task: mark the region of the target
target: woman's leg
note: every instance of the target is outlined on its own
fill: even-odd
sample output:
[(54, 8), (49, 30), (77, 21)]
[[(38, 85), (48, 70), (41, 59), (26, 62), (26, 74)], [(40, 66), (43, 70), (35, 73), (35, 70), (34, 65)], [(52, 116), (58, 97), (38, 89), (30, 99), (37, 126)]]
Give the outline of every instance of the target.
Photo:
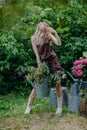
[(58, 114), (62, 113), (62, 105), (63, 99), (62, 88), (61, 83), (57, 83), (56, 87), (57, 95), (57, 109), (56, 114)]
[(30, 113), (31, 109), (32, 109), (32, 105), (36, 97), (36, 91), (37, 90), (33, 89), (29, 97), (27, 105), (25, 112), (25, 114)]

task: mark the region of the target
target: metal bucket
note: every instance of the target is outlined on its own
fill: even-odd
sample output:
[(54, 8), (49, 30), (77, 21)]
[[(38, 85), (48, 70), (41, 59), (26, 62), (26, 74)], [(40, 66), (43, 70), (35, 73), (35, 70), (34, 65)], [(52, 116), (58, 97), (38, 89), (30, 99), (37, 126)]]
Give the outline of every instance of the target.
[(50, 91), (50, 105), (53, 106), (57, 107), (57, 102), (56, 89), (55, 88), (51, 88)]
[[(50, 105), (53, 106), (57, 107), (57, 101), (56, 88), (51, 88), (50, 91)], [(68, 92), (66, 87), (62, 87), (63, 95), (63, 104), (68, 104)]]
[(68, 102), (69, 106), (69, 111), (72, 112), (78, 112), (78, 106), (81, 96), (77, 95), (79, 96), (69, 96), (69, 104)]
[(49, 96), (50, 91), (50, 87), (47, 80), (45, 78), (44, 80), (40, 82), (38, 80), (35, 84), (35, 85), (32, 83), (30, 84), (34, 87), (32, 88), (35, 88), (36, 92), (36, 96), (40, 98), (46, 97)]

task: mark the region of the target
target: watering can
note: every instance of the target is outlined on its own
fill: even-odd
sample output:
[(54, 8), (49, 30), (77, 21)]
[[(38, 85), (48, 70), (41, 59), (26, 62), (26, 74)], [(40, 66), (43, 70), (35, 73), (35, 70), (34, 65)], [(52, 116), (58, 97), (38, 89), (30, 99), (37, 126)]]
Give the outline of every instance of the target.
[(77, 96), (79, 93), (81, 86), (82, 85), (78, 83), (77, 79), (75, 79), (71, 73), (67, 71), (66, 72), (70, 77), (73, 81), (72, 85), (71, 86), (71, 96)]
[(71, 95), (73, 96), (77, 96), (79, 93), (81, 88), (82, 89), (87, 89), (87, 82), (85, 81), (79, 80), (81, 81), (79, 81), (72, 76), (70, 72), (66, 71), (67, 74), (72, 78), (73, 82), (71, 86)]
[[(51, 88), (50, 91), (50, 105), (53, 106), (57, 107), (57, 101), (58, 103), (57, 98), (56, 88)], [(68, 91), (66, 87), (62, 87), (63, 97), (63, 104), (68, 104)]]
[(38, 81), (35, 82), (35, 84), (31, 82), (30, 83), (32, 87), (36, 90), (36, 96), (40, 98), (46, 97), (49, 96), (50, 90), (50, 85), (49, 85), (47, 80), (45, 78), (44, 80), (40, 82)]
[(69, 110), (71, 112), (78, 112), (78, 105), (81, 98), (81, 95), (79, 95), (80, 90), (82, 87), (82, 82), (80, 81), (79, 83), (78, 80), (73, 77), (68, 71), (65, 72), (72, 78), (73, 82), (71, 86), (71, 96), (70, 94), (68, 102), (69, 106), (68, 104)]

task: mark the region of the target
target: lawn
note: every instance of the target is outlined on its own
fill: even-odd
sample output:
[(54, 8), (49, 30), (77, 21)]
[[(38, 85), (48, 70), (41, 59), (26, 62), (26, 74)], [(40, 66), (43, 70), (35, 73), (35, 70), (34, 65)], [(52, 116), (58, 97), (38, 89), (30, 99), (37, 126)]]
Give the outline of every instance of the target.
[(36, 99), (33, 106), (33, 109), (30, 114), (25, 115), (24, 113), (26, 106), (28, 98), (23, 95), (14, 94), (10, 94), (5, 96), (0, 96), (0, 130), (87, 130), (87, 120), (86, 118), (81, 116), (77, 113), (71, 113), (68, 111), (68, 107), (67, 105), (63, 105), (63, 112), (61, 116), (55, 115), (56, 108), (49, 105), (49, 97), (47, 98), (40, 99)]

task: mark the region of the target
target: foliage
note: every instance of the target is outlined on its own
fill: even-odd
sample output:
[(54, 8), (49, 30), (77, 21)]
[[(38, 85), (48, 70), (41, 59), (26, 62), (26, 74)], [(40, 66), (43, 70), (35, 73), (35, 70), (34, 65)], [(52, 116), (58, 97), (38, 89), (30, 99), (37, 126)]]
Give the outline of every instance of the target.
[(32, 84), (32, 82), (36, 82), (37, 81), (42, 82), (45, 78), (47, 80), (50, 86), (51, 88), (52, 86), (52, 88), (56, 86), (56, 84), (61, 82), (62, 79), (66, 78), (66, 76), (63, 70), (60, 70), (58, 71), (54, 74), (50, 73), (50, 71), (48, 67), (45, 62), (44, 63), (40, 63), (38, 68), (36, 68), (32, 66), (31, 65), (28, 69), (28, 74), (26, 76), (26, 82), (28, 82)]
[[(85, 9), (86, 9), (86, 7), (82, 5), (81, 5), (74, 1), (75, 2), (71, 2), (66, 8), (61, 11), (60, 12), (57, 17), (58, 23), (57, 21), (58, 25), (56, 26), (58, 26), (57, 30), (59, 33), (61, 37), (63, 45), (63, 49), (62, 46), (59, 51), (61, 56), (60, 59), (60, 60), (64, 66), (65, 65), (68, 64), (68, 67), (66, 68), (70, 68), (72, 66), (72, 62), (77, 59), (81, 56), (82, 56), (83, 51), (87, 50), (87, 46), (86, 42), (87, 44), (86, 34), (87, 30), (86, 25), (87, 21), (86, 14), (87, 13)], [(65, 48), (65, 51), (60, 51), (63, 50), (64, 50)]]
[(85, 103), (86, 101), (87, 103), (87, 89), (81, 89), (80, 92), (81, 96), (82, 94), (81, 102)]
[(33, 82), (34, 82), (35, 79), (34, 76), (36, 69), (35, 67), (31, 66), (29, 66), (28, 70), (28, 74), (26, 76), (26, 82), (30, 82), (28, 83)]
[(48, 79), (50, 72), (48, 66), (44, 63), (40, 63), (39, 68), (38, 67), (34, 75), (35, 80), (37, 80), (41, 81), (46, 78), (47, 79)]
[[(61, 38), (62, 42), (62, 46), (60, 47), (53, 45), (53, 47), (57, 54), (58, 54), (59, 60), (62, 66), (70, 71), (73, 63), (75, 60), (82, 56), (83, 52), (87, 50), (87, 40), (86, 36), (87, 30), (87, 16), (86, 18), (87, 13), (86, 9), (87, 5), (85, 4), (81, 4), (75, 1), (71, 0), (67, 4), (60, 7), (58, 5), (56, 0), (55, 0), (56, 4), (53, 4), (54, 1), (51, 0), (48, 6), (47, 2), (50, 0), (47, 1), (41, 1), (36, 4), (37, 0), (31, 1), (25, 0), (27, 1), (20, 0), (16, 1), (12, 0), (13, 1), (10, 0), (6, 6), (4, 5), (0, 7), (0, 13), (1, 11), (0, 18), (1, 18), (0, 25), (0, 67), (0, 94), (7, 93), (8, 93), (16, 89), (18, 91), (20, 90), (20, 86), (25, 86), (25, 88), (29, 86), (25, 83), (25, 77), (28, 72), (28, 70), (29, 66), (33, 66), (32, 65), (36, 67), (36, 62), (34, 53), (32, 49), (31, 42), (31, 37), (33, 34), (36, 28), (36, 26), (39, 22), (44, 21), (48, 22), (58, 33)], [(11, 5), (11, 2), (15, 4)]]
[[(28, 29), (24, 26), (22, 26), (24, 30), (21, 34), (20, 31), (21, 33), (20, 25), (18, 28), (14, 27), (14, 30), (12, 27), (12, 30), (10, 32), (2, 34), (0, 38), (0, 66), (1, 64), (0, 71), (0, 90), (1, 88), (0, 94), (1, 94), (5, 93), (10, 92), (16, 88), (16, 90), (21, 89), (19, 88), (24, 84), (26, 83), (24, 83), (25, 77), (25, 73), (27, 72), (29, 64), (31, 64), (32, 58), (31, 60), (32, 54), (30, 55), (28, 54), (32, 51), (31, 44), (29, 44), (29, 40), (27, 35), (26, 34)], [(19, 85), (20, 87), (18, 87)], [(28, 49), (29, 48), (31, 49)]]
[(50, 74), (50, 84), (53, 89), (54, 86), (55, 88), (57, 83), (61, 83), (61, 82), (65, 77), (66, 79), (66, 74), (65, 76), (64, 71), (60, 70), (58, 71), (54, 74)]
[(33, 66), (29, 67), (28, 71), (28, 75), (26, 75), (26, 78), (27, 82), (31, 82), (38, 81), (40, 82), (44, 80), (45, 79), (49, 79), (49, 75), (50, 73), (49, 69), (45, 63), (40, 63), (38, 68), (32, 67)]

